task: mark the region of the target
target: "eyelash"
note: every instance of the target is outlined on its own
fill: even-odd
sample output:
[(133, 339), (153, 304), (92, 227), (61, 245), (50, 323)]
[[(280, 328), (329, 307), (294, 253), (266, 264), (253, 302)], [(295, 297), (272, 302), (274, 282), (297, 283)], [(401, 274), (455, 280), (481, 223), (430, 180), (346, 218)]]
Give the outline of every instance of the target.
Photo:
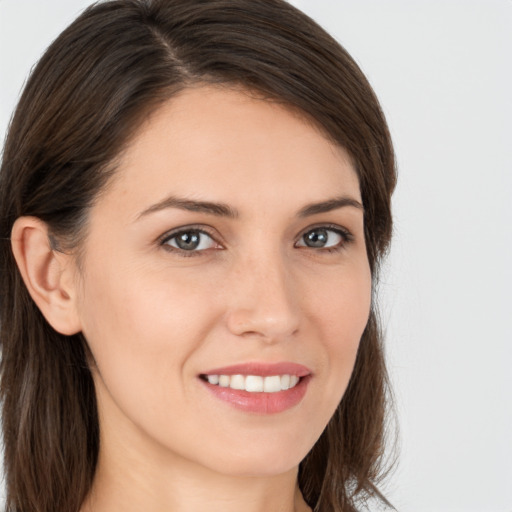
[[(303, 231), (298, 240), (302, 240), (307, 234), (317, 230), (324, 230), (335, 233), (341, 237), (342, 241), (338, 244), (331, 247), (325, 247), (316, 249), (317, 250), (326, 253), (336, 253), (340, 252), (345, 249), (349, 244), (353, 242), (355, 238), (350, 231), (337, 225), (325, 224), (322, 224), (310, 227)], [(315, 247), (304, 246), (300, 246), (298, 247), (309, 249), (315, 249)]]
[[(354, 237), (348, 230), (337, 225), (323, 224), (310, 227), (303, 231), (294, 245), (294, 247), (312, 249), (319, 252), (330, 253), (336, 253), (342, 251), (346, 246), (354, 241)], [(212, 239), (213, 243), (219, 246), (221, 245), (216, 239), (214, 235), (207, 230), (202, 225), (201, 227), (192, 225), (174, 230), (165, 234), (159, 238), (159, 245), (163, 247), (166, 251), (176, 254), (182, 257), (193, 257), (200, 256), (209, 249), (195, 250), (186, 250), (171, 246), (167, 243), (176, 238), (180, 235), (194, 232), (200, 235), (205, 235)], [(340, 236), (342, 240), (339, 244), (331, 247), (316, 248), (305, 245), (297, 246), (298, 241), (303, 240), (304, 236), (316, 230), (323, 230), (334, 233)]]
[(201, 227), (192, 225), (177, 229), (163, 235), (160, 239), (159, 243), (168, 252), (176, 254), (182, 257), (192, 257), (199, 256), (208, 249), (198, 250), (192, 250), (188, 251), (176, 247), (172, 247), (167, 243), (176, 238), (180, 235), (193, 232), (202, 235), (207, 235), (216, 245), (220, 246), (221, 244), (216, 240), (215, 236), (202, 226)]

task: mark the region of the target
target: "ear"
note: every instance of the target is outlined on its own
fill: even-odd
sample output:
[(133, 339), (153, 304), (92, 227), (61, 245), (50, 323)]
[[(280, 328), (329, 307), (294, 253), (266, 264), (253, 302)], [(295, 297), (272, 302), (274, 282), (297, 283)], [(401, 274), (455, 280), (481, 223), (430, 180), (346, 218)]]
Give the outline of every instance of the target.
[(76, 295), (75, 268), (73, 256), (52, 249), (49, 238), (48, 228), (46, 223), (35, 217), (20, 217), (15, 221), (11, 234), (11, 243), (14, 256), (25, 284), (32, 298), (50, 325), (57, 331), (65, 335), (75, 334), (81, 331), (81, 327), (77, 310)]

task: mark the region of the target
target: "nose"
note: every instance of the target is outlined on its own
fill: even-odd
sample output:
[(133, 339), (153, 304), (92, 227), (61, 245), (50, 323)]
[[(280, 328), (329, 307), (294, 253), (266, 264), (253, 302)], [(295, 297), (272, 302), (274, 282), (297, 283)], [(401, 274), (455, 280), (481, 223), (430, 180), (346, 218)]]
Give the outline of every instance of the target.
[(300, 312), (297, 290), (297, 284), (282, 258), (269, 256), (249, 259), (235, 268), (232, 275), (228, 293), (230, 297), (227, 318), (228, 330), (238, 336), (259, 338), (268, 343), (275, 343), (293, 336), (299, 330)]

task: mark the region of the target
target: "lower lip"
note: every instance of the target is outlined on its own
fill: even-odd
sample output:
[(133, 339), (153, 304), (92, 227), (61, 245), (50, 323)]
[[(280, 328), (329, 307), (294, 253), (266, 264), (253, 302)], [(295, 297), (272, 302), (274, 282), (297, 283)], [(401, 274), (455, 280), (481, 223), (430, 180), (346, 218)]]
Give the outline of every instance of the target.
[(287, 410), (298, 404), (303, 399), (311, 376), (301, 377), (296, 386), (290, 389), (272, 393), (258, 392), (249, 392), (242, 390), (238, 390), (211, 384), (206, 381), (201, 381), (212, 394), (218, 398), (228, 403), (237, 409), (247, 412), (262, 414), (276, 414)]

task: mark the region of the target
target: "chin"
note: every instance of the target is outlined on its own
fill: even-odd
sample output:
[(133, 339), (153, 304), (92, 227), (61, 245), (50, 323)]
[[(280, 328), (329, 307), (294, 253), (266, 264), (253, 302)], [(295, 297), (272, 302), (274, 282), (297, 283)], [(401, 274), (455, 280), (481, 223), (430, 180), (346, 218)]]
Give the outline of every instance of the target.
[[(296, 446), (292, 449), (287, 443), (283, 443), (277, 448), (268, 444), (264, 447), (255, 442), (252, 447), (252, 450), (242, 449), (238, 450), (234, 447), (220, 457), (211, 456), (206, 463), (213, 470), (220, 473), (231, 476), (248, 477), (268, 477), (283, 474), (297, 469), (302, 460), (307, 454), (311, 447), (306, 447), (299, 452)], [(216, 464), (211, 464), (214, 459)]]

